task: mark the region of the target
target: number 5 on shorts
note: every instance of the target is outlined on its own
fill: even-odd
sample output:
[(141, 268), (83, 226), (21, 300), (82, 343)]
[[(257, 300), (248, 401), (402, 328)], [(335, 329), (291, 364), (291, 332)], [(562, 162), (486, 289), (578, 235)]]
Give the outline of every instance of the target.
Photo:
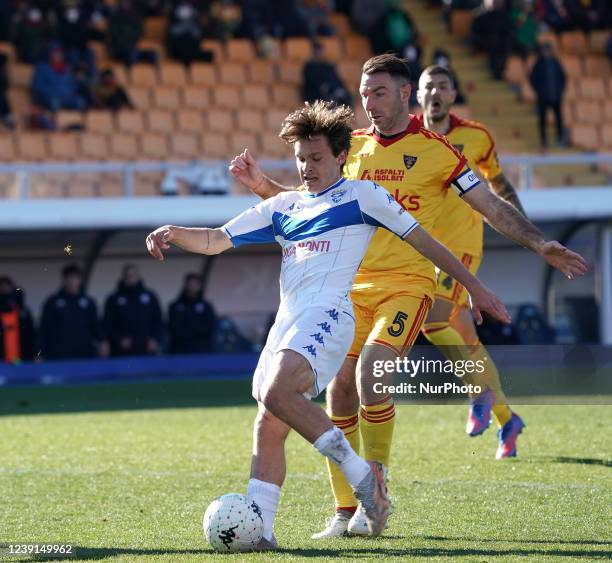
[(398, 311), (393, 321), (392, 325), (387, 330), (390, 335), (394, 337), (398, 337), (404, 332), (405, 326), (405, 320), (408, 319), (408, 315), (402, 311)]

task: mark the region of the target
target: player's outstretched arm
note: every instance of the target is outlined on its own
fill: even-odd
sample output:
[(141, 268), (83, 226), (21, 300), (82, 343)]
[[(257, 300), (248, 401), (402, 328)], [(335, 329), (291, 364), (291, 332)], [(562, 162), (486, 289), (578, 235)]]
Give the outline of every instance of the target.
[(491, 226), (510, 239), (540, 255), (546, 262), (560, 271), (569, 279), (582, 276), (588, 269), (587, 263), (582, 256), (571, 251), (556, 241), (546, 241), (543, 234), (525, 217), (511, 205), (482, 186), (478, 186), (464, 194), (463, 199), (486, 218)]
[(469, 293), (472, 301), (472, 312), (477, 325), (482, 323), (481, 311), (485, 311), (502, 322), (508, 323), (512, 320), (505, 307), (499, 298), (487, 288), (474, 276), (442, 245), (433, 238), (421, 227), (417, 226), (403, 239), (442, 270), (463, 285)]
[(152, 257), (158, 260), (164, 260), (164, 256), (163, 251), (169, 249), (171, 244), (189, 252), (212, 255), (220, 253), (232, 247), (232, 243), (226, 234), (221, 229), (197, 228), (191, 228), (169, 225), (165, 225), (155, 230), (148, 235), (146, 239), (147, 248)]
[(234, 157), (231, 162), (229, 168), (230, 172), (235, 179), (255, 194), (265, 200), (282, 192), (295, 190), (295, 188), (282, 185), (265, 176), (259, 167), (257, 162), (247, 149), (240, 154)]
[(526, 213), (520, 201), (516, 191), (510, 182), (502, 172), (489, 181), (490, 188), (501, 198), (510, 204), (524, 216), (526, 217)]

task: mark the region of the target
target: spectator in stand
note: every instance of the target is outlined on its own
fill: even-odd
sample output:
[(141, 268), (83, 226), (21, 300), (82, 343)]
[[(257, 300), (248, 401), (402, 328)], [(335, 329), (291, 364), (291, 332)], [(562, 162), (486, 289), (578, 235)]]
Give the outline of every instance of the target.
[(606, 43), (605, 48), (605, 53), (607, 57), (610, 64), (612, 64), (612, 34), (610, 34)]
[(112, 356), (151, 355), (161, 353), (162, 329), (163, 331), (161, 309), (157, 296), (143, 284), (138, 268), (131, 263), (124, 266), (117, 290), (107, 298), (105, 309), (104, 320), (105, 332), (109, 337)]
[(450, 54), (442, 49), (435, 49), (432, 61), (433, 65), (441, 66), (447, 69), (451, 75), (451, 79), (456, 92), (455, 105), (467, 104), (467, 98), (462, 89), (457, 74), (452, 67)]
[(15, 285), (10, 277), (2, 276), (0, 280), (0, 357), (2, 361), (9, 363), (18, 363), (24, 360), (30, 360), (34, 357), (35, 335), (34, 325), (30, 311), (24, 304), (24, 298), (23, 291)]
[(128, 95), (123, 87), (119, 85), (112, 69), (109, 68), (101, 71), (98, 82), (92, 88), (92, 97), (94, 107), (100, 109), (108, 109), (114, 111), (125, 108), (130, 109), (134, 107), (130, 100)]
[(57, 28), (57, 35), (56, 39), (64, 50), (66, 59), (73, 69), (85, 68), (92, 74), (95, 63), (93, 52), (86, 46), (89, 39), (88, 19), (79, 7), (79, 4), (69, 4), (59, 11), (57, 17), (58, 21)]
[(325, 60), (323, 47), (318, 43), (313, 44), (313, 58), (306, 62), (303, 69), (303, 97), (304, 101), (313, 102), (319, 99), (347, 105), (352, 107), (352, 98), (337, 72), (335, 65)]
[(213, 344), (217, 319), (213, 307), (203, 298), (203, 282), (202, 277), (193, 273), (186, 275), (181, 293), (175, 301), (169, 306), (170, 353), (176, 354), (208, 353), (213, 351)]
[(11, 39), (11, 24), (13, 19), (14, 13), (14, 9), (11, 0), (0, 0), (0, 42), (9, 42)]
[(317, 36), (333, 36), (336, 32), (329, 20), (329, 16), (333, 11), (333, 6), (331, 0), (298, 0), (296, 6), (297, 11), (305, 22), (308, 28), (308, 35), (314, 39)]
[(72, 109), (85, 110), (87, 106), (87, 100), (82, 94), (78, 81), (69, 66), (65, 61), (63, 49), (59, 47), (53, 47), (49, 55), (49, 62), (42, 62), (37, 64), (33, 75), (32, 90), (35, 100), (45, 108), (53, 112), (63, 109)]
[(513, 9), (511, 13), (514, 29), (514, 41), (513, 50), (524, 59), (529, 55), (535, 51), (537, 45), (538, 25), (534, 9), (532, 0), (524, 0), (520, 7)]
[(9, 81), (7, 69), (7, 59), (4, 54), (0, 54), (0, 120), (4, 125), (6, 127), (14, 130), (15, 124), (10, 103), (7, 96)]
[(62, 271), (62, 285), (58, 292), (50, 296), (44, 303), (41, 320), (40, 332), (42, 356), (46, 359), (92, 358), (97, 356), (108, 357), (108, 344), (103, 340), (95, 303), (92, 298), (86, 295), (83, 290), (83, 276), (82, 271), (77, 265), (67, 265)]
[(223, 40), (228, 40), (235, 36), (236, 32), (241, 27), (243, 11), (240, 2), (233, 0), (214, 0), (210, 8), (210, 16), (215, 24), (217, 37)]
[(48, 49), (52, 33), (52, 29), (46, 20), (46, 16), (36, 3), (24, 4), (20, 6), (13, 23), (13, 30), (12, 41), (15, 45), (18, 57), (23, 62), (30, 64), (35, 64), (43, 60), (47, 57)]
[(352, 25), (356, 31), (367, 37), (371, 37), (375, 31), (378, 24), (385, 16), (387, 8), (385, 2), (380, 0), (354, 0), (351, 10), (350, 17)]
[(410, 71), (411, 81), (411, 94), (409, 103), (411, 107), (419, 104), (415, 93), (418, 91), (418, 79), (422, 72), (422, 68), (420, 64), (420, 53), (418, 48), (413, 45), (409, 45), (404, 49), (403, 56), (406, 63)]
[(308, 37), (310, 34), (309, 24), (298, 9), (298, 0), (270, 0), (270, 7), (275, 23), (275, 36), (284, 38), (293, 37)]
[(383, 16), (376, 24), (370, 38), (372, 49), (375, 53), (379, 54), (391, 52), (403, 57), (404, 50), (409, 46), (416, 46), (418, 43), (418, 34), (416, 26), (402, 5), (401, 0), (386, 0), (386, 10)]
[(484, 0), (484, 7), (482, 12), (474, 18), (471, 31), (473, 44), (478, 50), (487, 54), (489, 58), (489, 64), (493, 77), (497, 80), (502, 80), (507, 58), (511, 48), (513, 37), (513, 27), (508, 13), (505, 9), (503, 0)]
[(544, 150), (547, 146), (546, 117), (548, 109), (552, 109), (555, 116), (557, 132), (557, 140), (561, 146), (564, 142), (564, 128), (562, 118), (561, 106), (566, 82), (566, 76), (561, 64), (554, 54), (553, 46), (549, 43), (541, 45), (541, 53), (531, 71), (530, 82), (536, 94), (539, 120), (539, 127), (541, 146)]
[(193, 4), (188, 1), (181, 1), (176, 6), (173, 11), (171, 20), (167, 30), (166, 43), (169, 55), (173, 58), (177, 59), (185, 65), (189, 65), (194, 61), (212, 62), (212, 53), (209, 51), (205, 51), (200, 48), (201, 41), (204, 37), (203, 29), (199, 21), (199, 16)]
[(120, 61), (129, 66), (137, 62), (147, 62), (153, 64), (157, 63), (157, 56), (154, 51), (139, 49), (137, 45), (143, 34), (143, 29), (142, 16), (132, 4), (131, 0), (119, 0), (119, 3), (111, 9), (108, 19), (108, 42), (109, 52), (112, 58)]

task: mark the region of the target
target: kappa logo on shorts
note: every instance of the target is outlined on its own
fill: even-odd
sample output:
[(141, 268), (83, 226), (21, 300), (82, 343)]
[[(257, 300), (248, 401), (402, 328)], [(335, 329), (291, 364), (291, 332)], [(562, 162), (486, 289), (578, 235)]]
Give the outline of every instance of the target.
[(330, 309), (332, 310), (327, 310), (326, 312), (331, 318), (333, 320), (337, 322), (338, 322), (339, 313), (334, 309)]
[(317, 326), (321, 328), (324, 332), (330, 335), (332, 334), (331, 327), (328, 322), (324, 322), (322, 323), (318, 323)]
[(314, 338), (314, 340), (318, 343), (323, 345), (323, 347), (325, 347), (324, 343), (324, 339), (321, 333), (314, 333), (316, 334), (311, 334), (310, 337)]
[(417, 161), (418, 157), (405, 154), (404, 153), (403, 158), (404, 164), (407, 170), (409, 170), (414, 166)]
[(441, 283), (442, 286), (449, 290), (452, 288), (454, 280), (453, 279), (451, 276), (446, 276)]
[(330, 196), (334, 204), (335, 203), (339, 203), (342, 199), (346, 193), (347, 190), (343, 189), (341, 190), (337, 190), (331, 193)]
[(316, 347), (313, 345), (310, 345), (302, 347), (304, 349), (316, 358), (317, 354), (316, 353)]

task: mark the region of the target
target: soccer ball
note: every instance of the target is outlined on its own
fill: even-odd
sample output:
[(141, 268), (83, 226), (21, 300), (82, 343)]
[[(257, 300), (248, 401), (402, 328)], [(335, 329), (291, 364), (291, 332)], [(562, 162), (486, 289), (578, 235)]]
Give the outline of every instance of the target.
[(216, 499), (208, 506), (203, 519), (203, 527), (206, 539), (213, 549), (218, 552), (231, 552), (250, 551), (258, 544), (263, 535), (263, 520), (261, 510), (255, 501), (247, 499), (243, 494), (230, 493)]

